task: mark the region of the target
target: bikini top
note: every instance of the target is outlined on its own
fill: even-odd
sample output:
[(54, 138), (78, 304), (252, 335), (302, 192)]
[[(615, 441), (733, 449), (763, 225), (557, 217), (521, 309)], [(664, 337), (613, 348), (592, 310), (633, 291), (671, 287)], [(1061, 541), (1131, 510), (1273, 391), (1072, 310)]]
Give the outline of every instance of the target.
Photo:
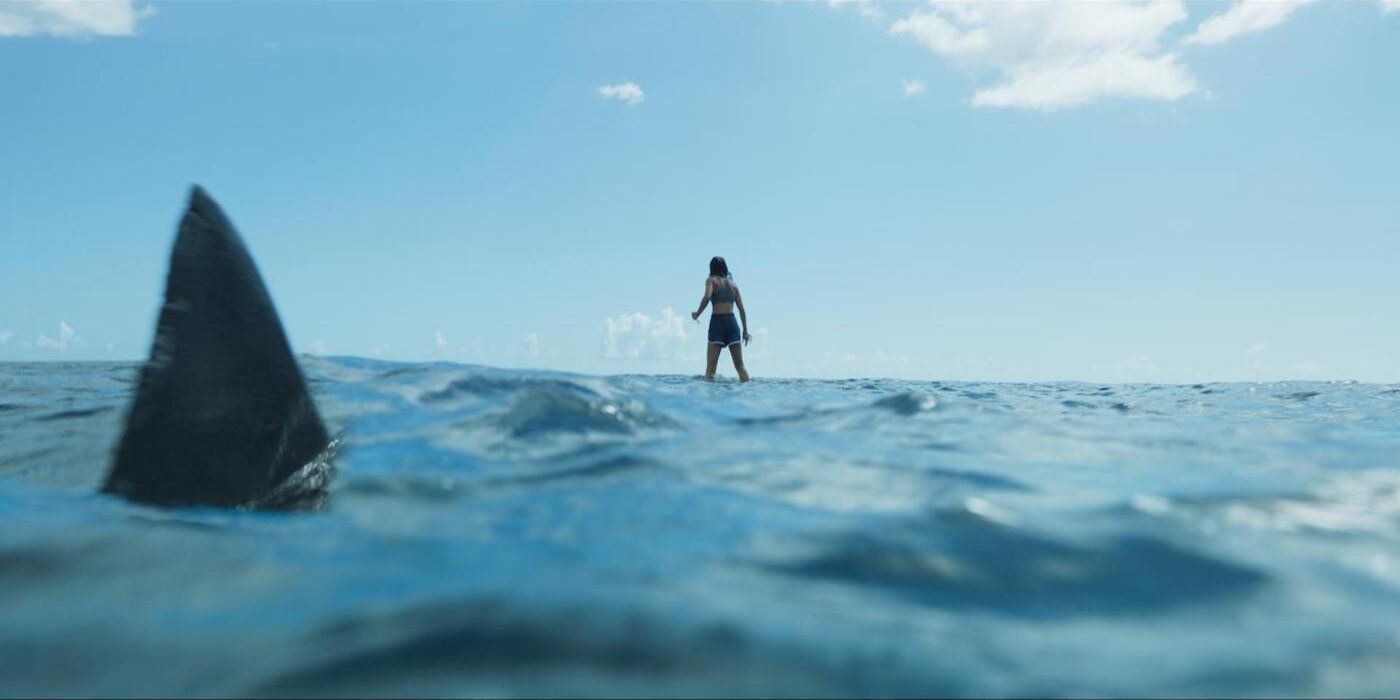
[(733, 303), (735, 300), (735, 295), (728, 278), (722, 280), (721, 284), (713, 293), (711, 299), (712, 303)]

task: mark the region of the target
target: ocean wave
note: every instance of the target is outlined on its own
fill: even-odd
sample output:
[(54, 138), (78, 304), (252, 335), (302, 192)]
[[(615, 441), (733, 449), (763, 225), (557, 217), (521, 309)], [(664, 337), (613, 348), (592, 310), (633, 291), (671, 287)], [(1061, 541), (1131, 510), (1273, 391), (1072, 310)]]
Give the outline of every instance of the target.
[(0, 670), (7, 693), (32, 695), (781, 695), (1385, 695), (1393, 686), (1400, 611), (1400, 403), (1393, 385), (1282, 383), (1168, 385), (1032, 384), (789, 379), (710, 384), (689, 376), (588, 376), (461, 365), (304, 357), (315, 399), (338, 440), (335, 457), (303, 476), (326, 496), (319, 510), (298, 513), (149, 508), (98, 494), (129, 399), (135, 364), (0, 365)]

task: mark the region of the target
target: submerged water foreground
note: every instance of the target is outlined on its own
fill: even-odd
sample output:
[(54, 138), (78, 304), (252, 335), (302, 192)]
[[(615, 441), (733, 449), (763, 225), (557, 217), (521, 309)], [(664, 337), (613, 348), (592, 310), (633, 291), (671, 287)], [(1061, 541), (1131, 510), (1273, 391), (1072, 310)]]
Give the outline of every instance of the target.
[(131, 364), (3, 364), (0, 377), (0, 695), (144, 695), (736, 695), (1389, 695), (1400, 687), (1400, 387), (1346, 383), (1127, 386), (771, 380), (709, 384), (685, 377), (592, 377), (459, 366), (305, 359), (326, 422), (342, 436), (341, 457), (326, 511), (310, 514), (151, 509), (97, 494), (137, 371)]

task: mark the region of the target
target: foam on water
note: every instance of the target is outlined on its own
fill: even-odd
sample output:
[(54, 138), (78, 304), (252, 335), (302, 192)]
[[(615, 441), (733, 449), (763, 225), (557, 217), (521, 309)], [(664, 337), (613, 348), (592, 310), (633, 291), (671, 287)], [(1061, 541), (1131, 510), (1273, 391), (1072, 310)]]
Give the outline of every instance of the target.
[(769, 380), (707, 384), (688, 377), (592, 377), (450, 365), (307, 358), (304, 363), (326, 421), (339, 436), (337, 467), (323, 511), (300, 514), (142, 507), (96, 493), (121, 425), (136, 366), (95, 364), (0, 364), (0, 693), (27, 695), (527, 695), (554, 694), (657, 695), (1385, 695), (1400, 682), (1400, 388), (1350, 383), (1219, 384), (1190, 386)]

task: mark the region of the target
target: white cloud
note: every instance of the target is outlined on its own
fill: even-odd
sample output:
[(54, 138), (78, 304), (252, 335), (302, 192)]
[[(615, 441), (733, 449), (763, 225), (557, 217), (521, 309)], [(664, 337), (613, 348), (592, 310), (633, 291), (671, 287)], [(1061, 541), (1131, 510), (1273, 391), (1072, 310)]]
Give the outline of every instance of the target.
[(844, 6), (852, 6), (856, 8), (858, 14), (865, 19), (874, 20), (879, 20), (883, 19), (884, 15), (883, 11), (871, 0), (828, 0), (829, 7), (840, 8)]
[(448, 342), (445, 338), (441, 328), (435, 332), (434, 341), (435, 348), (442, 349), (448, 347)]
[(926, 88), (924, 81), (916, 79), (906, 79), (902, 81), (903, 96), (907, 97), (916, 96), (925, 92)]
[(1144, 354), (1140, 354), (1119, 360), (1112, 365), (1113, 372), (1120, 377), (1138, 378), (1146, 374), (1151, 374), (1159, 371), (1159, 364), (1149, 356)]
[(1224, 12), (1212, 16), (1201, 22), (1194, 32), (1184, 39), (1184, 43), (1208, 45), (1223, 43), (1241, 35), (1267, 30), (1282, 23), (1299, 8), (1315, 0), (1238, 0)]
[(1269, 365), (1262, 361), (1262, 357), (1270, 348), (1270, 343), (1266, 341), (1261, 341), (1253, 344), (1246, 352), (1245, 363), (1246, 367), (1249, 371), (1257, 376), (1258, 373), (1266, 371), (1270, 369)]
[(945, 56), (957, 56), (972, 55), (988, 49), (991, 45), (986, 28), (971, 27), (964, 29), (959, 29), (947, 20), (935, 10), (924, 12), (916, 12), (903, 19), (894, 22), (889, 29), (890, 33), (897, 35), (909, 35), (924, 44), (935, 53)]
[(139, 21), (154, 14), (154, 8), (148, 5), (138, 8), (133, 0), (2, 0), (0, 4), (0, 37), (20, 37), (46, 35), (75, 38), (93, 36), (134, 36)]
[(374, 347), (371, 351), (371, 355), (376, 358), (383, 358), (387, 353), (390, 347), (386, 344), (381, 344)]
[(752, 331), (750, 345), (744, 350), (746, 357), (765, 358), (767, 354), (769, 331), (767, 327), (759, 327)]
[(52, 349), (62, 352), (67, 350), (71, 346), (80, 340), (71, 326), (61, 319), (59, 326), (59, 333), (58, 338), (52, 338), (45, 334), (41, 334), (37, 340), (37, 348)]
[(626, 314), (605, 320), (602, 344), (602, 354), (607, 359), (646, 360), (682, 360), (688, 336), (683, 318), (675, 313), (671, 307), (665, 307), (656, 318), (640, 312)]
[(313, 355), (324, 356), (327, 352), (327, 344), (322, 340), (316, 340), (306, 351)]
[(13, 333), (9, 331), (0, 331), (0, 347), (8, 344), (9, 340), (13, 337)]
[(1018, 107), (1046, 110), (1083, 105), (1107, 97), (1174, 100), (1199, 90), (1196, 81), (1173, 53), (1162, 50), (1164, 32), (1188, 17), (1181, 0), (1077, 2), (992, 2), (935, 0), (930, 8), (918, 10), (890, 25), (889, 33), (914, 39), (936, 54), (956, 61), (967, 68), (993, 71), (1001, 77), (999, 84), (976, 91), (971, 100), (975, 106)]
[(1013, 69), (1004, 83), (996, 87), (979, 91), (972, 96), (974, 106), (1021, 107), (1048, 110), (1078, 106), (1106, 97), (1128, 97), (1171, 101), (1196, 91), (1198, 86), (1173, 55), (1150, 58), (1129, 51), (1098, 56), (1083, 62), (1074, 61), (1056, 64), (1026, 64)]
[(824, 353), (823, 360), (815, 369), (839, 376), (850, 376), (854, 375), (864, 376), (887, 375), (892, 372), (898, 374), (907, 374), (929, 366), (928, 359), (918, 359), (906, 354), (878, 349), (857, 352), (848, 350), (829, 350)]
[(1293, 373), (1301, 375), (1307, 378), (1322, 378), (1327, 376), (1327, 367), (1323, 364), (1311, 358), (1304, 358), (1304, 359), (1291, 365), (1290, 369)]
[(597, 93), (601, 98), (619, 100), (631, 106), (641, 103), (645, 98), (644, 91), (636, 82), (629, 82), (604, 85), (597, 88)]
[(533, 332), (526, 335), (524, 339), (524, 355), (531, 359), (538, 359), (541, 355), (541, 340), (538, 334)]
[[(1172, 101), (1202, 91), (1195, 78), (1174, 49), (1189, 45), (1212, 45), (1276, 27), (1313, 0), (1236, 0), (1225, 9), (1204, 19), (1184, 39), (1167, 41), (1167, 33), (1188, 18), (1183, 0), (1026, 1), (1022, 0), (934, 0), (888, 25), (890, 34), (915, 40), (937, 55), (948, 59), (973, 72), (984, 71), (997, 75), (997, 83), (976, 90), (969, 101), (973, 106), (1026, 108), (1046, 111), (1085, 105), (1108, 97)], [(1384, 15), (1400, 12), (1400, 0), (1377, 0)]]

